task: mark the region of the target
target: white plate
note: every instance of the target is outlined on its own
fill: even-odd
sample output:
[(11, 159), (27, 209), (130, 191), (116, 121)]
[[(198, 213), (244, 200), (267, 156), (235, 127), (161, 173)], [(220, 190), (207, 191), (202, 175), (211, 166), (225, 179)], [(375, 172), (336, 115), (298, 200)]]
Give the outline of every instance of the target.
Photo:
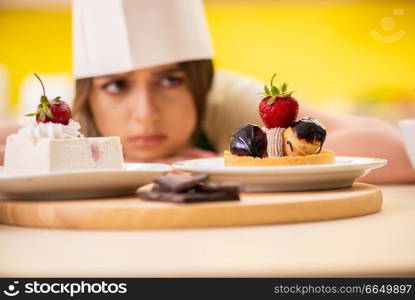
[(175, 169), (183, 171), (198, 173), (207, 173), (211, 182), (222, 184), (240, 184), (242, 191), (253, 192), (286, 191), (298, 191), (313, 190), (332, 189), (350, 187), (353, 183), (355, 179), (370, 172), (370, 170), (382, 167), (387, 163), (386, 159), (355, 157), (336, 157), (336, 162), (333, 164), (317, 165), (254, 167), (228, 167), (224, 166), (224, 158), (219, 158), (197, 159), (178, 162), (172, 165)]
[(107, 197), (111, 196), (132, 194), (140, 187), (153, 181), (153, 179), (171, 170), (171, 166), (164, 164), (140, 163), (124, 163), (123, 170), (115, 170), (111, 169), (101, 170), (88, 170), (64, 172), (54, 172), (46, 174), (32, 175), (17, 175), (9, 176), (4, 174), (3, 167), (0, 167), (0, 194), (3, 199), (71, 199), (76, 198)]

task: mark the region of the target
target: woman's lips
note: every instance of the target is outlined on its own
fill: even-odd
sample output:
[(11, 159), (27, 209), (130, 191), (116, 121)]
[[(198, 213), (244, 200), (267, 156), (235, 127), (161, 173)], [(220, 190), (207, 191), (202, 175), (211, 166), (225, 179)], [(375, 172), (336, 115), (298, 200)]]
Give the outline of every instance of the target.
[(134, 145), (143, 148), (150, 148), (158, 146), (166, 140), (167, 136), (163, 134), (153, 134), (149, 135), (139, 135), (129, 138), (129, 142), (130, 142)]

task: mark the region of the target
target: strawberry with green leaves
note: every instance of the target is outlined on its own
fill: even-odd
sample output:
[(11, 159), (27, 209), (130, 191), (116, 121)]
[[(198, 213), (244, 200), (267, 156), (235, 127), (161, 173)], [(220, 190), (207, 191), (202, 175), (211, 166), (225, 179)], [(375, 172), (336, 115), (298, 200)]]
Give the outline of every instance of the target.
[(28, 114), (25, 116), (36, 116), (37, 123), (46, 123), (50, 122), (55, 123), (59, 123), (64, 125), (68, 124), (71, 117), (71, 110), (68, 104), (64, 101), (57, 97), (51, 100), (46, 97), (44, 86), (39, 76), (35, 73), (33, 74), (37, 77), (41, 84), (43, 92), (43, 94), (40, 98), (40, 102), (35, 113)]
[(287, 89), (287, 84), (285, 83), (278, 87), (273, 85), (273, 81), (276, 75), (275, 73), (272, 77), (270, 87), (266, 85), (264, 87), (265, 97), (260, 101), (259, 106), (259, 112), (263, 122), (266, 127), (270, 129), (277, 127), (282, 127), (286, 128), (290, 126), (294, 123), (296, 119), (298, 114), (299, 106), (297, 101)]

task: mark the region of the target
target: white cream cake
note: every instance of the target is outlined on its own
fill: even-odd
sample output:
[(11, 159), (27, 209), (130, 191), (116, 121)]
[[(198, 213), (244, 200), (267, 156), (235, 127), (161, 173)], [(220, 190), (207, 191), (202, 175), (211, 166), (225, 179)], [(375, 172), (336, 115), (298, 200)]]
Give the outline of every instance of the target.
[(91, 169), (122, 169), (123, 165), (123, 157), (122, 148), (119, 137), (84, 137), (79, 133), (80, 125), (71, 119), (67, 125), (52, 123), (44, 123), (34, 124), (21, 128), (18, 133), (8, 136), (6, 143), (5, 154), (4, 173), (12, 175), (41, 174), (58, 171), (67, 171)]

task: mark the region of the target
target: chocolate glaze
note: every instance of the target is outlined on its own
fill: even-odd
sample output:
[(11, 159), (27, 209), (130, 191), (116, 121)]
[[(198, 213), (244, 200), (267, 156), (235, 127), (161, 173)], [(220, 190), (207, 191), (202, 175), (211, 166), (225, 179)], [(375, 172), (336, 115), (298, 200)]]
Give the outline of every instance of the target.
[(315, 120), (311, 118), (304, 118), (294, 123), (292, 126), (291, 125), (294, 134), (300, 139), (304, 139), (309, 143), (314, 143), (318, 142), (322, 146), (326, 138), (326, 130)]
[(264, 157), (267, 155), (267, 138), (266, 133), (259, 127), (251, 124), (247, 124), (235, 131), (232, 135), (230, 139), (230, 153), (241, 156)]

